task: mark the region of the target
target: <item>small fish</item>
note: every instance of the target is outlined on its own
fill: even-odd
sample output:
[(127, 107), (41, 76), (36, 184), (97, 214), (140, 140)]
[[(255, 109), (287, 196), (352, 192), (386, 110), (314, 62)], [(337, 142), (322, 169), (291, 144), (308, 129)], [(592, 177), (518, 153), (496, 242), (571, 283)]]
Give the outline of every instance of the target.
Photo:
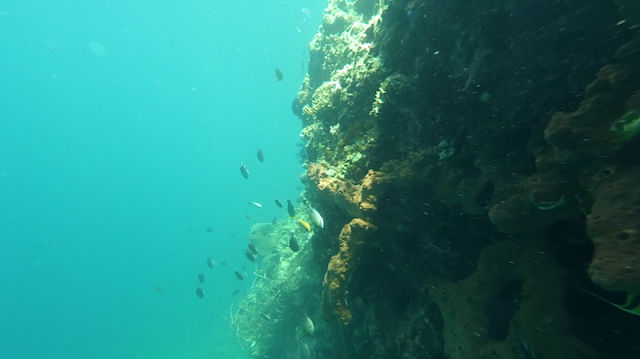
[(210, 268), (214, 268), (215, 264), (215, 263), (211, 256), (208, 256), (207, 262), (207, 266)]
[(159, 293), (163, 291), (164, 291), (165, 287), (164, 289), (164, 286), (161, 286), (159, 285), (155, 287), (154, 288), (155, 293)]
[(210, 227), (206, 227), (206, 232), (208, 233), (212, 233), (213, 231), (214, 230)]
[(259, 162), (263, 163), (264, 161), (264, 154), (261, 148), (260, 148), (258, 152), (257, 153), (257, 157), (259, 161)]
[(222, 266), (226, 266), (229, 264), (225, 261), (224, 261), (220, 263)]
[(283, 74), (280, 69), (276, 69), (274, 75), (275, 79), (278, 81), (282, 81), (283, 79)]
[(521, 339), (520, 342), (522, 348), (525, 354), (527, 359), (533, 359), (538, 358), (538, 357), (532, 345), (531, 345), (527, 342)]
[(204, 272), (200, 272), (198, 276), (198, 281), (199, 279), (200, 283), (204, 283), (206, 278)]
[(324, 228), (324, 222), (323, 218), (317, 210), (313, 208), (310, 204), (307, 203), (308, 211), (308, 215), (311, 222), (316, 226), (322, 228)]
[(242, 175), (245, 179), (248, 179), (249, 177), (249, 172), (246, 166), (242, 163), (241, 164), (240, 171)]
[(258, 208), (262, 208), (262, 205), (259, 203), (253, 201), (249, 201), (249, 204), (253, 205)]
[(279, 199), (275, 199), (275, 203), (279, 208), (283, 208), (283, 204), (282, 203)]
[(248, 259), (252, 262), (255, 262), (255, 257), (251, 251), (247, 249), (246, 251), (245, 249), (245, 254)]
[(293, 205), (290, 200), (287, 200), (288, 205), (287, 207), (288, 213), (291, 217), (295, 217), (296, 215), (296, 213)]
[(272, 319), (269, 315), (265, 314), (261, 314), (261, 317), (266, 320), (269, 321), (273, 320)]
[(289, 243), (289, 246), (292, 251), (297, 252), (300, 250), (299, 244), (293, 232), (291, 232)]
[(309, 347), (305, 340), (301, 338), (299, 338), (299, 354), (300, 354), (299, 358), (302, 359), (309, 359), (311, 356), (310, 348)]
[(257, 249), (254, 244), (250, 241), (248, 243), (248, 248), (254, 255), (258, 255), (258, 253)]
[(235, 238), (235, 235), (231, 233), (227, 234), (233, 238)]
[(199, 285), (197, 289), (196, 288), (196, 293), (198, 297), (202, 299), (203, 297), (204, 299), (205, 293), (204, 291)]
[(274, 225), (277, 223), (277, 217), (274, 217), (271, 222), (273, 226)]
[(236, 276), (238, 280), (243, 280), (244, 278), (244, 276), (237, 270), (235, 270), (235, 276)]
[(304, 313), (304, 317), (302, 325), (305, 332), (310, 335), (313, 335), (314, 331), (314, 325), (311, 319), (305, 314)]
[(247, 220), (248, 220), (252, 219), (246, 214), (244, 215)]
[(232, 294), (233, 296), (234, 294), (234, 296), (240, 292), (240, 290), (235, 290)]
[(311, 226), (305, 221), (299, 218), (295, 217), (293, 217), (293, 218), (298, 220), (301, 225), (308, 231), (312, 230), (311, 229)]

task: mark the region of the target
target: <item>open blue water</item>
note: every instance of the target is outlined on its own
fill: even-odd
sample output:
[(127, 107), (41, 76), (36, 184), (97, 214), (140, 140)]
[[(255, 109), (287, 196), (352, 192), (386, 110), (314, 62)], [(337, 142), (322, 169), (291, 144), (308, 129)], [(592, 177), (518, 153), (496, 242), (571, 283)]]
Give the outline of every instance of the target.
[[(306, 69), (307, 45), (319, 25), (324, 3), (316, 0), (240, 1), (25, 1), (5, 0), (0, 3), (0, 294), (0, 358), (235, 358), (244, 356), (223, 318), (241, 295), (231, 296), (233, 290), (249, 288), (252, 279), (237, 283), (233, 272), (247, 262), (242, 253), (251, 224), (286, 215), (272, 203), (274, 198), (297, 198), (301, 168), (297, 158), (300, 124), (290, 110)], [(206, 272), (205, 297), (202, 301), (195, 294), (198, 272)], [(242, 160), (252, 174), (247, 181), (238, 172)], [(205, 266), (209, 253), (218, 262), (213, 270)], [(259, 164), (255, 153), (262, 147), (267, 160)], [(286, 77), (279, 83), (272, 76), (277, 67)], [(250, 199), (265, 204), (262, 209), (246, 205)], [(156, 285), (165, 289), (156, 294)], [(309, 8), (311, 17), (301, 11)]]

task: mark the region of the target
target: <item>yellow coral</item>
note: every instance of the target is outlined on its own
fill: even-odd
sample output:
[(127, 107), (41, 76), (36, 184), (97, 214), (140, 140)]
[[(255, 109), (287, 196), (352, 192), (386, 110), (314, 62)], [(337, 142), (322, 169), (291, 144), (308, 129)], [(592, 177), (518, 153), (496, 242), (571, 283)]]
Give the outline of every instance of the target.
[(348, 325), (353, 318), (347, 304), (347, 295), (346, 284), (349, 280), (358, 264), (359, 256), (359, 251), (367, 235), (376, 228), (370, 223), (360, 219), (356, 218), (349, 223), (343, 226), (339, 237), (340, 243), (340, 251), (335, 255), (331, 259), (323, 282), (324, 288), (323, 296), (324, 300), (324, 310), (325, 320), (337, 319), (344, 325)]

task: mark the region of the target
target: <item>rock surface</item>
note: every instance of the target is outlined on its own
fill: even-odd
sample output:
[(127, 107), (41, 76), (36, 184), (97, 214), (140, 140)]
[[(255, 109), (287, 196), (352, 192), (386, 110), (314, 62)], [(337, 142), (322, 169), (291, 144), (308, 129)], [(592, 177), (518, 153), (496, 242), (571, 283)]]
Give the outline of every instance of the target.
[[(309, 73), (291, 107), (301, 121), (306, 153), (305, 196), (324, 216), (326, 227), (309, 237), (310, 252), (294, 260), (311, 273), (325, 272), (321, 289), (310, 285), (297, 292), (308, 314), (327, 321), (318, 322), (311, 347), (317, 357), (348, 358), (566, 358), (626, 358), (637, 354), (632, 340), (609, 339), (603, 325), (590, 325), (591, 334), (584, 331), (575, 309), (582, 304), (567, 300), (581, 294), (573, 285), (596, 284), (607, 290), (640, 294), (640, 214), (637, 185), (640, 169), (640, 61), (636, 25), (640, 20), (640, 7), (631, 0), (573, 0), (545, 2), (530, 0), (434, 0), (430, 1), (330, 0), (320, 30), (310, 45)], [(285, 342), (295, 333), (295, 320), (286, 319), (273, 332), (288, 333)], [(278, 354), (273, 337), (257, 353)], [(628, 315), (592, 296), (587, 297), (620, 315)]]

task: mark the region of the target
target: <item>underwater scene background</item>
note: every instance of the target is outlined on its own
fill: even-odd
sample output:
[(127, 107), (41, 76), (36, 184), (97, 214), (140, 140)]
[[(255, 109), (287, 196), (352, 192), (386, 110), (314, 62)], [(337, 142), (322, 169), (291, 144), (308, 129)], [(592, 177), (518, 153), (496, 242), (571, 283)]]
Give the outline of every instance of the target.
[(3, 2), (0, 6), (1, 93), (0, 110), (0, 288), (0, 358), (264, 358), (617, 359), (640, 358), (640, 35), (640, 3), (634, 0), (491, 0), (470, 2), (463, 0), (313, 0), (305, 1), (126, 1)]
[[(1, 60), (0, 83), (0, 238), (4, 248), (0, 253), (0, 308), (0, 358), (211, 358), (242, 351), (223, 318), (254, 280), (235, 281), (234, 270), (253, 272), (254, 265), (243, 255), (251, 225), (288, 217), (273, 202), (274, 198), (295, 200), (300, 194), (299, 123), (289, 108), (303, 78), (302, 67), (308, 57), (308, 43), (317, 30), (324, 5), (318, 1), (238, 2), (201, 1), (3, 1), (0, 5)], [(204, 300), (195, 295), (200, 271), (206, 273)], [(240, 176), (238, 168), (243, 161), (252, 173), (249, 182)], [(286, 75), (281, 83), (274, 80), (275, 67)], [(265, 152), (264, 165), (255, 158), (259, 147)], [(216, 263), (212, 270), (205, 265), (210, 254)], [(246, 205), (250, 200), (264, 204), (264, 208)], [(310, 8), (311, 18), (301, 11)]]

